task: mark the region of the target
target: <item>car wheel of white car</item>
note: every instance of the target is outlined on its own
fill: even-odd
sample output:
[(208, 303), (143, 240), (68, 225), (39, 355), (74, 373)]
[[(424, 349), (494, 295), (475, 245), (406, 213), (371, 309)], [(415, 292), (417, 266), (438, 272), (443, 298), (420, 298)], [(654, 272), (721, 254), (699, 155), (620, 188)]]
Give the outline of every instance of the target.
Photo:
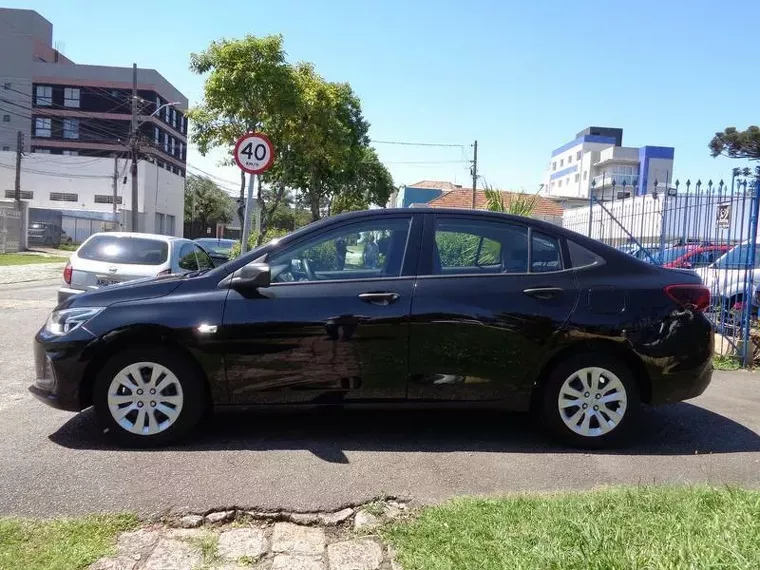
[(601, 448), (620, 440), (635, 420), (640, 398), (638, 387), (629, 370), (619, 362), (600, 353), (576, 355), (561, 363), (552, 371), (543, 391), (542, 414), (545, 425), (556, 435), (569, 444), (589, 448)]
[(187, 361), (168, 349), (145, 348), (128, 349), (111, 358), (98, 375), (94, 390), (94, 403), (100, 423), (108, 435), (129, 446), (142, 447), (165, 444), (183, 435), (198, 423), (203, 413), (205, 393), (201, 376)]

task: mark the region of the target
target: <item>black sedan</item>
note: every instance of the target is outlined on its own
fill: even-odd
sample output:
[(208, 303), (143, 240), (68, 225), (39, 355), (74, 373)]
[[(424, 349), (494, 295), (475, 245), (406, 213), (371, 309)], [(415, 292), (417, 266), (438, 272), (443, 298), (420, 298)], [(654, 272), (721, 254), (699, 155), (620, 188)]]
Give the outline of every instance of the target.
[(653, 266), (578, 234), (540, 221), (490, 212), (435, 209), (360, 211), (329, 218), (272, 242), (212, 270), (110, 286), (69, 299), (58, 306), (35, 339), (37, 379), (29, 390), (42, 401), (63, 410), (79, 411), (93, 405), (104, 429), (121, 443), (132, 446), (162, 445), (188, 432), (211, 407), (293, 405), (493, 406), (536, 413), (553, 433), (574, 446), (600, 447), (618, 440), (634, 424), (638, 405), (674, 402), (701, 395), (711, 381), (713, 346), (712, 326), (702, 313), (709, 303), (709, 292), (695, 275)]

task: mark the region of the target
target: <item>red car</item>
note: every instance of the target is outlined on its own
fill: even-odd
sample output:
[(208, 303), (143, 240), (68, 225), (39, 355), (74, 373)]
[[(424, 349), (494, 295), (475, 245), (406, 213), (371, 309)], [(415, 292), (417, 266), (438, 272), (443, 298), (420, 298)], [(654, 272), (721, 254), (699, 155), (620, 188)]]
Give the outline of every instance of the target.
[(663, 256), (665, 260), (662, 266), (668, 268), (676, 268), (691, 269), (708, 266), (733, 247), (728, 245), (712, 245), (708, 246), (677, 246), (665, 251)]

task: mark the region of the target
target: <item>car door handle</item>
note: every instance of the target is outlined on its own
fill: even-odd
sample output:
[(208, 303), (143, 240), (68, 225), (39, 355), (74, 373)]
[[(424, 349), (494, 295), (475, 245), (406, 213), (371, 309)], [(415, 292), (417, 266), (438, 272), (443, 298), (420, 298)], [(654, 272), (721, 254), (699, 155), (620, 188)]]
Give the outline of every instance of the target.
[(393, 292), (369, 292), (357, 295), (363, 301), (377, 305), (384, 306), (390, 305), (400, 298), (400, 294)]
[(563, 292), (563, 289), (559, 287), (539, 287), (535, 288), (529, 288), (524, 290), (523, 293), (530, 296), (540, 299), (549, 299), (554, 297), (558, 295)]

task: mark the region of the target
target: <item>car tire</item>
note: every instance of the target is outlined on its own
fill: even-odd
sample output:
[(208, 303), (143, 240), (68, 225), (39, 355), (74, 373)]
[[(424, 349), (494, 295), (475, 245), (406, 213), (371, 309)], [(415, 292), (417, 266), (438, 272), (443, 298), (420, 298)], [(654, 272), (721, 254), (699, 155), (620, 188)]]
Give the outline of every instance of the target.
[(202, 418), (207, 407), (205, 381), (200, 371), (186, 358), (169, 348), (146, 347), (128, 348), (112, 357), (98, 373), (94, 386), (93, 401), (98, 420), (105, 433), (120, 445), (139, 448), (161, 446), (178, 440), (189, 433)]
[(575, 447), (597, 449), (618, 444), (624, 440), (635, 421), (640, 404), (640, 392), (631, 372), (627, 367), (615, 359), (600, 353), (586, 353), (573, 356), (561, 362), (551, 371), (542, 391), (541, 414), (544, 426), (561, 441)]

